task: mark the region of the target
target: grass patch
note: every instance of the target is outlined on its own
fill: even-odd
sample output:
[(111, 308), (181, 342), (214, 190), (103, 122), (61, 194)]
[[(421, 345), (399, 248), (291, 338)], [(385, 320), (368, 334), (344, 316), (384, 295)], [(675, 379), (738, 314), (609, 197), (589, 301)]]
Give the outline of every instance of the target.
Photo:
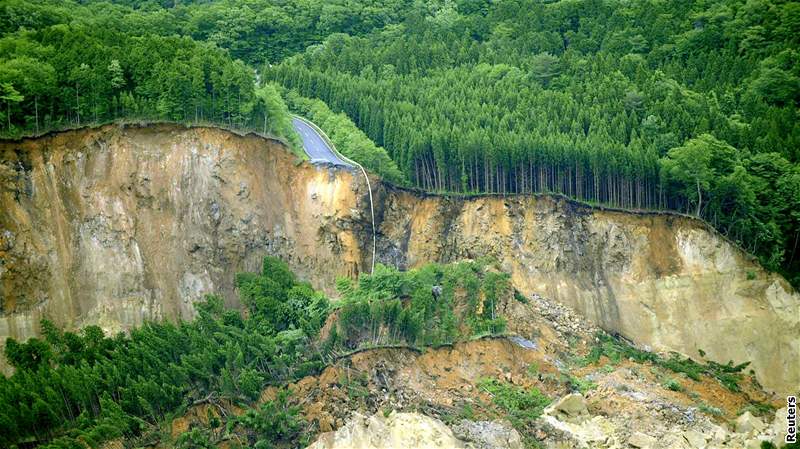
[(732, 361), (725, 364), (721, 364), (711, 361), (703, 365), (689, 358), (684, 358), (677, 354), (673, 354), (668, 358), (664, 358), (654, 353), (638, 349), (627, 343), (604, 332), (599, 332), (596, 336), (597, 342), (588, 355), (581, 360), (584, 365), (596, 363), (605, 355), (613, 364), (617, 364), (626, 359), (639, 363), (649, 362), (656, 366), (667, 369), (676, 373), (682, 373), (692, 380), (699, 381), (704, 374), (717, 379), (721, 384), (731, 391), (736, 392), (742, 391), (739, 384), (743, 377), (742, 372), (750, 363), (749, 361), (735, 366)]
[(475, 412), (470, 404), (464, 404), (461, 408), (459, 412), (459, 416), (464, 419), (471, 420), (473, 420), (475, 416)]
[(741, 409), (738, 414), (740, 415), (745, 413), (749, 411), (752, 415), (757, 416), (771, 416), (775, 411), (775, 407), (770, 404), (757, 401), (753, 401)]
[(597, 388), (597, 384), (589, 379), (585, 379), (579, 378), (569, 373), (563, 372), (562, 377), (563, 382), (569, 387), (572, 392), (579, 392), (585, 395), (589, 391)]
[(719, 408), (703, 403), (698, 404), (698, 409), (702, 412), (713, 416), (720, 417), (724, 415), (723, 411)]
[(524, 427), (536, 420), (542, 413), (545, 407), (550, 404), (551, 400), (537, 389), (533, 388), (529, 390), (491, 378), (484, 378), (479, 381), (478, 387), (491, 395), (493, 403), (508, 414), (509, 419), (515, 427)]

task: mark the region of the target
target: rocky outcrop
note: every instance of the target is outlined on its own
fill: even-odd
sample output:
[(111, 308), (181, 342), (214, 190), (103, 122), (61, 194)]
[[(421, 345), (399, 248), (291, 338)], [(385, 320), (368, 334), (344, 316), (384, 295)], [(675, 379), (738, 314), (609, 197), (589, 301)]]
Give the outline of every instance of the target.
[[(207, 293), (219, 292), (231, 306), (237, 303), (233, 282), (236, 271), (257, 270), (264, 254), (283, 256), (295, 272), (331, 293), (336, 276), (353, 276), (371, 264), (371, 229), (365, 184), (357, 173), (300, 163), (277, 141), (215, 129), (163, 125), (146, 127), (106, 127), (65, 132), (31, 140), (0, 143), (0, 337), (26, 338), (37, 333), (39, 318), (46, 317), (71, 328), (96, 323), (111, 331), (124, 330), (151, 318), (192, 316), (194, 302)], [(800, 389), (797, 361), (800, 354), (800, 297), (781, 277), (766, 272), (743, 252), (698, 221), (668, 214), (635, 214), (597, 209), (552, 196), (459, 198), (420, 194), (373, 182), (378, 230), (378, 262), (409, 268), (431, 261), (445, 262), (487, 256), (497, 259), (521, 292), (530, 297), (536, 293), (571, 306), (591, 322), (651, 349), (678, 351), (696, 358), (702, 349), (707, 358), (723, 362), (749, 362), (766, 388), (783, 393)]]
[(477, 421), (463, 420), (452, 428), (456, 437), (467, 442), (467, 447), (471, 449), (524, 449), (523, 440), (521, 436), (508, 421)]
[[(418, 413), (394, 413), (386, 414), (380, 412), (368, 417), (355, 412), (346, 424), (335, 431), (324, 433), (307, 449), (389, 449), (408, 448), (431, 449), (523, 449), (522, 437), (510, 424), (498, 421), (476, 421), (462, 420), (452, 431), (441, 420)], [(464, 438), (459, 440), (458, 434)]]
[[(782, 442), (782, 434), (766, 428), (759, 418), (755, 418), (746, 411), (744, 419), (737, 419), (737, 423), (741, 421), (756, 425), (746, 429), (737, 425), (734, 431), (727, 430), (724, 423), (721, 427), (702, 416), (687, 416), (683, 423), (664, 421), (653, 421), (641, 413), (636, 418), (624, 417), (617, 415), (602, 415), (590, 416), (582, 397), (570, 395), (561, 399), (555, 404), (545, 410), (545, 414), (539, 419), (539, 426), (550, 434), (559, 435), (557, 444), (549, 440), (543, 447), (566, 447), (586, 449), (693, 449), (758, 448), (762, 447), (762, 442), (773, 442), (777, 448)], [(780, 415), (776, 414), (774, 425), (781, 426)]]

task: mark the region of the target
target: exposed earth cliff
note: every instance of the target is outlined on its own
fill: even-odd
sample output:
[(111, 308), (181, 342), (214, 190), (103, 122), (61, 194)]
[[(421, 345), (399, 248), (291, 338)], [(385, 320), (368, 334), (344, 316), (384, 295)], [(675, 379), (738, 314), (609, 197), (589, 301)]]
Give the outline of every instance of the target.
[[(192, 316), (192, 303), (206, 293), (218, 292), (234, 303), (233, 281), (236, 271), (255, 270), (264, 254), (278, 255), (320, 288), (330, 291), (336, 276), (350, 276), (369, 269), (372, 243), (366, 185), (356, 173), (299, 163), (279, 142), (210, 128), (186, 128), (164, 125), (147, 127), (107, 127), (61, 133), (34, 140), (0, 143), (0, 291), (2, 295), (0, 339), (10, 336), (23, 339), (37, 334), (39, 318), (48, 317), (61, 325), (76, 327), (96, 322), (110, 331), (130, 328), (149, 318)], [(412, 268), (426, 262), (493, 256), (511, 274), (516, 288), (527, 295), (538, 293), (570, 305), (594, 323), (656, 350), (675, 350), (694, 357), (702, 350), (710, 360), (751, 362), (757, 377), (767, 389), (785, 393), (800, 387), (797, 361), (800, 354), (800, 297), (781, 277), (765, 272), (751, 258), (697, 220), (670, 215), (625, 213), (595, 209), (554, 197), (506, 197), (453, 198), (424, 195), (378, 184), (375, 191), (379, 262)]]

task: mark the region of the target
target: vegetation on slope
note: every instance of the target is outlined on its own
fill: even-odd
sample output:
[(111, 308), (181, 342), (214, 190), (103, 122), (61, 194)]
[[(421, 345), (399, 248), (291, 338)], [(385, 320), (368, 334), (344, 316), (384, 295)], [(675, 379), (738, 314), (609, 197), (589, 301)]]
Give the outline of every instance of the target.
[[(101, 1), (10, 0), (0, 5), (0, 96), (3, 101), (3, 135), (9, 136), (108, 121), (121, 117), (212, 123), (242, 129), (263, 130), (264, 117), (272, 117), (275, 91), (257, 92), (254, 71), (243, 60), (254, 66), (281, 59), (319, 41), (332, 32), (362, 33), (391, 21), (403, 7), (405, 2), (389, 2), (379, 8), (368, 2), (273, 2), (264, 0), (203, 2)], [(294, 134), (291, 128), (269, 130), (289, 139)]]
[(474, 336), (501, 333), (505, 328), (505, 320), (496, 312), (500, 299), (514, 295), (508, 275), (493, 269), (485, 262), (463, 262), (447, 265), (431, 264), (404, 272), (378, 264), (373, 275), (361, 276), (356, 284), (347, 279), (341, 279), (337, 286), (342, 296), (335, 306), (336, 321), (326, 338), (325, 347), (333, 351), (352, 350), (367, 346), (402, 344), (413, 346), (434, 346), (448, 344)]
[[(598, 363), (601, 357), (606, 357), (610, 363), (617, 364), (624, 360), (630, 360), (639, 363), (649, 362), (656, 366), (664, 368), (676, 373), (682, 374), (692, 380), (699, 381), (702, 375), (707, 375), (716, 379), (729, 390), (735, 392), (741, 391), (739, 384), (743, 377), (742, 371), (748, 366), (749, 362), (734, 365), (732, 361), (724, 365), (711, 361), (701, 364), (690, 358), (686, 358), (674, 353), (667, 359), (657, 354), (639, 349), (617, 338), (602, 332), (596, 335), (596, 344), (581, 362), (588, 364)], [(678, 389), (675, 385), (668, 382), (667, 389)]]
[[(195, 305), (197, 317), (189, 322), (150, 322), (126, 334), (108, 337), (95, 325), (76, 333), (63, 331), (44, 320), (42, 337), (21, 343), (9, 338), (4, 354), (16, 371), (11, 377), (0, 376), (0, 447), (96, 448), (109, 439), (122, 438), (127, 447), (174, 447), (185, 449), (225, 447), (285, 448), (305, 446), (320, 428), (321, 410), (312, 404), (336, 398), (344, 409), (376, 410), (388, 400), (387, 391), (374, 386), (384, 376), (371, 376), (355, 367), (347, 355), (376, 347), (401, 346), (404, 354), (411, 348), (423, 356), (433, 347), (471, 340), (467, 344), (497, 348), (518, 343), (493, 340), (476, 341), (474, 337), (504, 332), (506, 318), (498, 313), (521, 298), (510, 285), (509, 276), (485, 261), (427, 265), (404, 273), (378, 265), (373, 275), (363, 275), (356, 281), (341, 279), (337, 283), (343, 299), (334, 303), (296, 278), (284, 262), (267, 256), (260, 273), (241, 273), (235, 278), (244, 310), (225, 309), (220, 298), (212, 295)], [(680, 376), (675, 379), (658, 372), (656, 387), (688, 394), (715, 378), (731, 392), (748, 398), (754, 386), (742, 372), (746, 365), (699, 363), (677, 356), (667, 358), (637, 349), (601, 332), (590, 347), (568, 353), (528, 352), (538, 362), (521, 362), (512, 375), (509, 367), (488, 362), (487, 371), (472, 380), (474, 389), (454, 389), (468, 395), (454, 407), (439, 408), (445, 420), (508, 418), (531, 445), (538, 439), (535, 422), (552, 398), (570, 391), (586, 392), (598, 386), (587, 377), (575, 377), (584, 368), (610, 373), (616, 364), (638, 361)], [(773, 413), (769, 403), (750, 402), (745, 407), (760, 415)], [(304, 403), (286, 387), (293, 382), (298, 395), (316, 397)], [(551, 356), (575, 361), (572, 372)], [(319, 391), (322, 377), (338, 387)], [(425, 375), (436, 377), (452, 370), (447, 366)], [(424, 406), (403, 396), (405, 406)], [(705, 405), (707, 413), (722, 415), (718, 409)], [(495, 354), (497, 361), (509, 354)]]
[[(312, 342), (328, 314), (328, 300), (306, 284), (297, 281), (284, 262), (266, 257), (262, 273), (241, 274), (237, 279), (242, 301), (247, 308), (244, 316), (238, 311), (224, 309), (220, 298), (212, 295), (194, 306), (199, 315), (192, 321), (149, 323), (127, 335), (105, 336), (100, 328), (91, 325), (78, 333), (60, 331), (47, 321), (43, 322), (43, 339), (33, 338), (24, 343), (7, 339), (5, 355), (17, 371), (10, 377), (0, 378), (0, 445), (7, 447), (24, 442), (45, 442), (53, 438), (50, 448), (96, 447), (99, 442), (120, 436), (132, 437), (156, 426), (177, 411), (196, 401), (215, 399), (246, 403), (256, 399), (265, 385), (285, 382), (317, 371), (323, 364)], [(246, 423), (261, 419), (252, 415)], [(278, 439), (288, 437), (281, 434), (273, 436)]]
[(0, 38), (0, 85), (4, 102), (3, 135), (14, 137), (29, 132), (38, 133), (53, 129), (106, 122), (120, 118), (218, 124), (226, 127), (258, 131), (283, 137), (298, 151), (301, 147), (287, 115), (288, 111), (276, 89), (268, 85), (256, 88), (252, 70), (213, 45), (175, 36), (132, 36), (113, 31), (74, 25), (59, 24), (33, 31), (23, 31)]
[[(342, 280), (339, 284), (345, 299), (337, 305), (329, 335), (318, 345), (317, 338), (332, 309), (326, 297), (296, 279), (284, 262), (267, 256), (261, 273), (240, 273), (235, 280), (245, 312), (223, 308), (221, 298), (212, 295), (194, 306), (199, 314), (192, 322), (150, 322), (126, 335), (106, 336), (98, 326), (89, 326), (77, 333), (60, 331), (48, 321), (43, 321), (43, 336), (20, 343), (11, 338), (6, 341), (5, 357), (16, 368), (13, 376), (0, 378), (0, 446), (43, 444), (50, 448), (94, 447), (111, 438), (165, 438), (157, 433), (158, 426), (190, 405), (206, 402), (252, 404), (266, 385), (281, 385), (316, 372), (343, 350), (396, 342), (419, 346), (449, 343), (474, 335), (502, 331), (504, 322), (494, 311), (499, 296), (513, 294), (507, 276), (479, 263), (431, 265), (405, 273), (379, 266), (374, 275), (361, 277), (357, 284)], [(301, 422), (283, 395), (211, 430), (188, 433), (175, 443), (182, 447), (204, 447), (197, 442), (229, 438), (232, 431), (241, 430), (248, 436), (248, 446), (265, 447), (273, 443), (299, 444)]]
[(279, 61), (337, 32), (358, 35), (399, 20), (412, 2), (408, 0), (385, 0), (380, 2), (356, 0), (136, 0), (6, 0), (0, 8), (0, 33), (15, 32), (22, 28), (33, 29), (63, 23), (102, 29), (114, 29), (128, 35), (186, 36), (198, 41), (205, 41), (228, 50), (233, 57), (254, 65)]

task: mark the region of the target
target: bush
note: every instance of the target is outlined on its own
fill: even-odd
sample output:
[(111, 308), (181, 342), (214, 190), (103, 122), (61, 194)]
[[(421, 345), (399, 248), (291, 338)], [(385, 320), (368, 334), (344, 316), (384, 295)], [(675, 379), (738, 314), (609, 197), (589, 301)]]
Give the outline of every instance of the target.
[(534, 388), (527, 390), (517, 386), (502, 382), (493, 378), (484, 378), (479, 381), (478, 387), (492, 396), (492, 402), (497, 406), (509, 414), (509, 418), (516, 427), (519, 423), (526, 422), (531, 422), (538, 418), (542, 413), (544, 409), (552, 401), (538, 390)]
[(585, 394), (589, 391), (597, 388), (597, 384), (591, 380), (579, 378), (567, 373), (562, 374), (565, 382), (571, 391), (575, 392), (576, 391)]
[(211, 440), (211, 432), (205, 429), (194, 428), (180, 435), (176, 441), (176, 449), (216, 449), (216, 445)]
[(698, 408), (701, 412), (714, 416), (720, 417), (724, 415), (723, 411), (719, 408), (703, 403), (699, 404)]
[(677, 380), (673, 379), (668, 379), (663, 384), (664, 388), (668, 389), (672, 391), (677, 391), (675, 392), (683, 391), (683, 387), (682, 386)]

